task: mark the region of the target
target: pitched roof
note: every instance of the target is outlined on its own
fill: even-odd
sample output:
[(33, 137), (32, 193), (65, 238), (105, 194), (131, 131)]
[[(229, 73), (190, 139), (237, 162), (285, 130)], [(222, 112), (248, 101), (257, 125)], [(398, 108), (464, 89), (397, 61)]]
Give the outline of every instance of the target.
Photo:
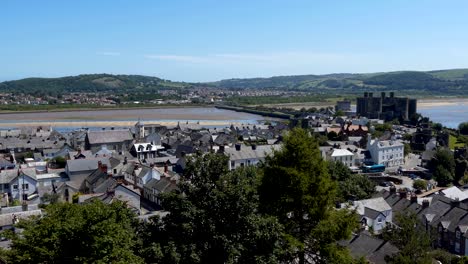
[(383, 212), (392, 209), (388, 203), (387, 203), (383, 197), (377, 197), (379, 198), (374, 198), (370, 199), (355, 201), (354, 204), (356, 207), (357, 213), (360, 215), (365, 215), (365, 209), (371, 209), (377, 212)]
[(256, 159), (262, 159), (273, 152), (275, 150), (279, 150), (282, 146), (278, 144), (276, 145), (266, 145), (256, 146), (256, 149), (252, 149), (252, 147), (244, 145), (242, 145), (240, 150), (236, 150), (235, 148), (229, 148), (225, 149), (225, 154), (229, 156), (230, 160)]
[(85, 159), (67, 160), (67, 164), (68, 170), (71, 172), (86, 171), (94, 170), (98, 168), (98, 162), (100, 161), (104, 164), (108, 165), (109, 167), (109, 159), (107, 158), (101, 158), (97, 159)]
[(346, 149), (334, 149), (332, 155), (331, 155), (332, 157), (347, 156), (353, 156), (354, 154), (348, 150)]
[(92, 131), (88, 131), (87, 135), (90, 144), (96, 144), (113, 143), (133, 140), (133, 137), (129, 129), (125, 129), (123, 130), (114, 130)]

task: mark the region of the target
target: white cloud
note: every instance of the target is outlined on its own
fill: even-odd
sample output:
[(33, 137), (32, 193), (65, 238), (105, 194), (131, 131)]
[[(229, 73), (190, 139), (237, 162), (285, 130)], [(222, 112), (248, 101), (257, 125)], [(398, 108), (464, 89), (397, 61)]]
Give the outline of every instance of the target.
[(200, 63), (209, 62), (209, 60), (207, 57), (195, 56), (174, 55), (168, 55), (166, 54), (162, 55), (158, 55), (148, 54), (150, 55), (145, 55), (146, 58), (151, 59), (169, 61), (183, 62), (196, 63)]
[(107, 56), (119, 56), (122, 54), (119, 52), (105, 51), (103, 52), (97, 52), (98, 55)]
[(331, 53), (294, 52), (279, 52), (275, 53), (229, 53), (213, 54), (200, 56), (165, 54), (151, 55), (145, 55), (146, 58), (151, 59), (167, 61), (181, 62), (201, 64), (237, 64), (241, 63), (252, 64), (280, 64), (284, 65), (299, 64), (308, 64), (312, 62), (317, 63), (324, 63), (328, 64), (333, 63), (345, 63), (350, 60), (358, 59), (362, 59), (362, 56), (358, 55)]

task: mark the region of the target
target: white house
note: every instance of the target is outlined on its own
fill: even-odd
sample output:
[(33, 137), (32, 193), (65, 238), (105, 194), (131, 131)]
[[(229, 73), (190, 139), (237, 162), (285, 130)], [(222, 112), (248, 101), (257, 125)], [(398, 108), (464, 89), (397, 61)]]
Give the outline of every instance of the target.
[(369, 228), (373, 228), (374, 232), (379, 233), (387, 224), (392, 222), (392, 209), (382, 196), (377, 198), (369, 199), (357, 201), (354, 202), (354, 206), (352, 206), (352, 209), (355, 209), (358, 214), (360, 215), (362, 224)]
[(337, 161), (341, 162), (345, 165), (351, 168), (352, 167), (354, 166), (355, 162), (354, 163), (355, 159), (354, 153), (353, 153), (346, 149), (334, 149), (332, 155), (331, 153), (331, 158), (333, 161)]
[(370, 153), (372, 160), (375, 164), (381, 164), (387, 167), (394, 167), (399, 166), (404, 164), (404, 145), (401, 141), (391, 140), (385, 140), (381, 141), (377, 139), (371, 139), (370, 133), (368, 136), (367, 148)]
[(146, 184), (152, 179), (160, 180), (161, 179), (161, 175), (162, 173), (154, 167), (147, 166), (143, 165), (139, 165), (134, 167), (134, 169), (133, 173), (125, 173), (124, 175), (125, 179), (128, 183), (133, 184), (133, 185), (141, 190), (143, 190), (145, 184)]
[(238, 144), (233, 148), (228, 148), (223, 151), (229, 158), (229, 165), (228, 163), (229, 170), (233, 170), (237, 168), (246, 166), (255, 165), (264, 160), (267, 155), (271, 154), (275, 150), (277, 150), (282, 146), (278, 145), (265, 145), (257, 146), (253, 145), (251, 146), (247, 146)]
[(11, 189), (11, 197), (12, 199), (16, 199), (22, 201), (26, 201), (30, 195), (35, 194), (37, 190), (37, 180), (35, 176), (36, 175), (30, 175), (23, 173), (25, 172), (20, 172), (18, 176), (13, 179), (10, 183)]

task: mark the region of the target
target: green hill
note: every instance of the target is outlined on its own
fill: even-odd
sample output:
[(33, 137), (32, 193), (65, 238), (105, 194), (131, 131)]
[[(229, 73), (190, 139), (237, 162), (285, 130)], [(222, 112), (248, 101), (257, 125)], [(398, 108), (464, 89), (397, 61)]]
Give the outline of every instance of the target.
[(0, 83), (0, 91), (5, 92), (23, 93), (30, 94), (43, 93), (52, 94), (78, 92), (138, 92), (144, 92), (165, 89), (170, 89), (185, 88), (190, 86), (190, 84), (169, 81), (154, 77), (135, 75), (122, 75), (100, 74), (87, 74), (83, 75), (56, 78), (29, 78), (13, 81), (9, 81)]
[(429, 96), (434, 95), (459, 95), (464, 96), (468, 95), (468, 69), (454, 69), (423, 72), (413, 71), (386, 72), (376, 73), (357, 74), (341, 73), (337, 74), (315, 75), (278, 76), (267, 78), (228, 79), (210, 83), (193, 83), (173, 82), (156, 77), (133, 75), (89, 74), (56, 78), (30, 78), (0, 83), (0, 92), (7, 92), (31, 94), (43, 94), (56, 95), (61, 93), (84, 92), (134, 93), (145, 94), (166, 89), (182, 89), (196, 87), (236, 90), (251, 89), (305, 91), (324, 94), (356, 94), (365, 91), (373, 91), (377, 92), (390, 90), (408, 94)]
[(445, 70), (425, 72), (413, 71), (386, 72), (380, 73), (358, 74), (338, 74), (316, 75), (278, 76), (267, 78), (231, 79), (219, 81), (213, 84), (218, 87), (233, 89), (269, 89), (292, 90), (308, 91), (320, 93), (359, 93), (363, 91), (384, 91), (389, 90), (415, 94), (430, 95), (468, 95), (468, 69), (456, 69), (452, 70)]

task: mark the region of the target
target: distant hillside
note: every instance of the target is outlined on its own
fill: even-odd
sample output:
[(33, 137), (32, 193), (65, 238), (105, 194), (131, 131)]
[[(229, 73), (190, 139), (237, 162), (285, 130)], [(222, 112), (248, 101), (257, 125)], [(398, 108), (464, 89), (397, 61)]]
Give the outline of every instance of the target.
[(154, 77), (135, 75), (122, 75), (100, 74), (87, 74), (83, 75), (55, 78), (29, 78), (13, 81), (9, 81), (0, 83), (0, 92), (6, 92), (25, 93), (29, 94), (44, 93), (52, 94), (76, 92), (105, 92), (103, 91), (118, 92), (149, 91), (164, 89), (184, 88), (191, 85), (184, 83), (173, 82)]
[(195, 87), (228, 89), (233, 90), (253, 89), (306, 91), (325, 94), (360, 93), (364, 91), (400, 91), (407, 94), (434, 95), (468, 95), (468, 69), (454, 69), (423, 72), (413, 71), (387, 72), (363, 74), (353, 74), (347, 73), (320, 75), (310, 75), (278, 76), (267, 78), (228, 79), (210, 83), (193, 83), (173, 82), (155, 77), (132, 75), (90, 74), (57, 78), (30, 78), (0, 83), (0, 92), (8, 92), (32, 94), (45, 94), (56, 95), (60, 93), (81, 92), (139, 93), (145, 94), (166, 89), (182, 89)]
[(399, 91), (403, 91), (409, 93), (418, 93), (438, 95), (468, 95), (468, 69), (455, 69), (453, 70), (445, 70), (425, 72), (409, 71), (365, 74), (339, 74), (317, 75), (279, 76), (267, 78), (233, 79), (222, 80), (214, 83), (214, 86), (232, 89), (281, 89), (336, 93), (343, 92), (358, 93), (365, 90), (376, 91), (384, 91), (388, 90)]

